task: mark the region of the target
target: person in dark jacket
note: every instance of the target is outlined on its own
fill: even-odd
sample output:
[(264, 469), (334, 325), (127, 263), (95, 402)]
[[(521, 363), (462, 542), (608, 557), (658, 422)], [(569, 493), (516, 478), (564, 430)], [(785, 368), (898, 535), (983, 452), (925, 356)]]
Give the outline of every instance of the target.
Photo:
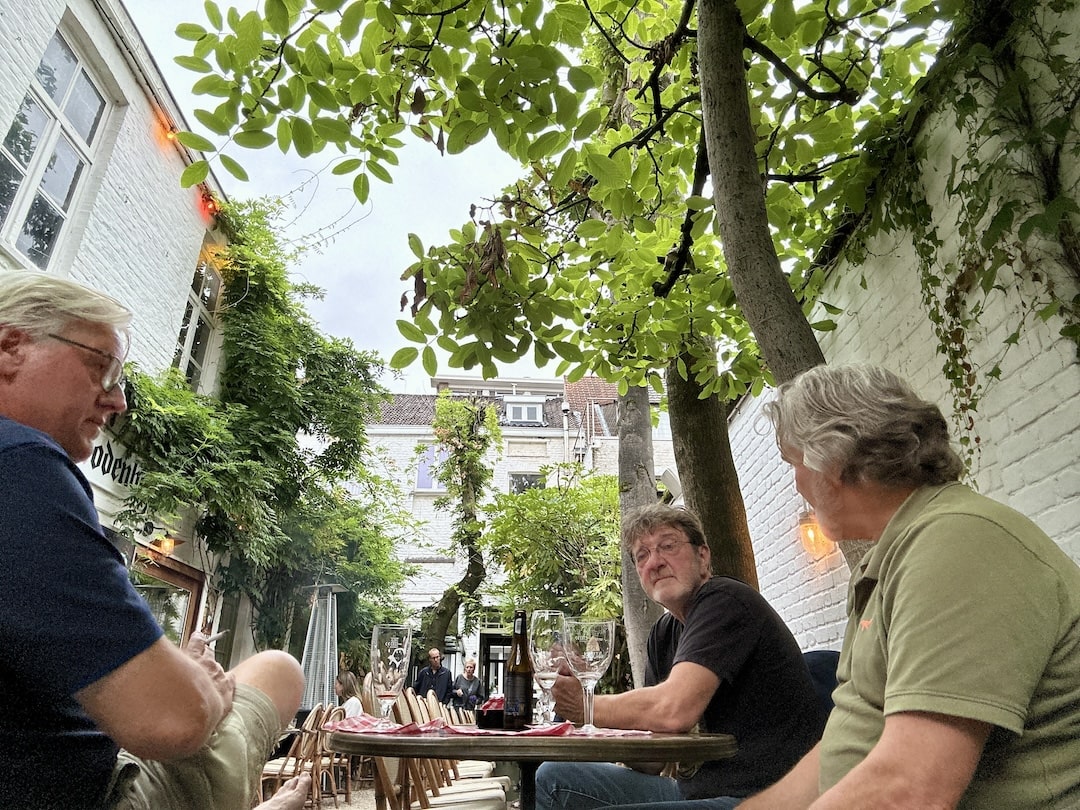
[(428, 654), (429, 666), (420, 670), (414, 685), (414, 690), (418, 696), (423, 697), (430, 691), (434, 691), (439, 702), (445, 704), (449, 702), (452, 694), (451, 686), (452, 678), (450, 671), (441, 664), (441, 652), (436, 648), (431, 648)]

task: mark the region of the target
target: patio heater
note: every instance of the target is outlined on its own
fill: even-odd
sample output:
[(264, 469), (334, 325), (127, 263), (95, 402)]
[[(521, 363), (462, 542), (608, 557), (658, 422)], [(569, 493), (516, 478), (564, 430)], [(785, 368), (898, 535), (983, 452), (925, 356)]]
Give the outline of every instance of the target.
[(312, 607), (301, 664), (305, 680), (304, 694), (301, 704), (301, 710), (310, 710), (317, 704), (336, 705), (334, 686), (338, 666), (336, 594), (346, 590), (343, 586), (334, 583), (312, 585)]

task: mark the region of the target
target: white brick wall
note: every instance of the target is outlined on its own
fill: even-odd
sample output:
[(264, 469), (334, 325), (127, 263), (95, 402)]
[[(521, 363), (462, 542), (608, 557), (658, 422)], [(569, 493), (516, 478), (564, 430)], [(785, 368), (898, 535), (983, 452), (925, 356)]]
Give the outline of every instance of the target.
[[(1015, 328), (1019, 301), (999, 294), (990, 301), (971, 340), (976, 361), (984, 372), (1001, 359), (1001, 380), (988, 382), (975, 416), (982, 447), (974, 467), (973, 483), (982, 493), (1010, 505), (1034, 520), (1074, 559), (1080, 561), (1080, 406), (1080, 373), (1074, 345), (1056, 335), (1062, 324), (1056, 318), (1027, 325), (1020, 343), (1001, 358), (1004, 338)], [(769, 423), (761, 414), (760, 401), (746, 401), (732, 420), (731, 432), (764, 595), (781, 612), (803, 647), (838, 646), (842, 631), (848, 569), (838, 551), (815, 562), (798, 546), (794, 522), (801, 506), (788, 471), (777, 455)], [(935, 337), (921, 300), (917, 264), (909, 239), (903, 234), (877, 236), (869, 245), (866, 262), (858, 267), (840, 266), (830, 276), (821, 299), (844, 309), (835, 331), (818, 335), (828, 363), (867, 362), (886, 366), (908, 380), (923, 396), (938, 403), (948, 416), (952, 408)], [(940, 213), (939, 233), (954, 233), (955, 204), (947, 198), (942, 180), (956, 145), (950, 117), (935, 129), (931, 123), (928, 152), (938, 163), (928, 171), (927, 194)], [(1058, 292), (1066, 299), (1076, 293), (1076, 284), (1061, 276)], [(1048, 263), (1043, 272), (1060, 274)], [(943, 257), (956, 247), (943, 246)], [(1075, 176), (1076, 164), (1065, 170)]]
[[(153, 371), (171, 363), (189, 285), (208, 226), (199, 207), (199, 193), (194, 189), (180, 189), (178, 179), (185, 165), (176, 147), (164, 139), (162, 120), (94, 3), (89, 0), (22, 2), (18, 0), (0, 0), (0, 40), (6, 44), (0, 63), (0, 128), (7, 132), (49, 39), (63, 19), (64, 30), (97, 73), (114, 108), (101, 136), (108, 142), (103, 160), (95, 164), (77, 202), (77, 206), (48, 271), (88, 283), (117, 297), (134, 310), (132, 360)], [(21, 258), (0, 246), (0, 265), (11, 268), (20, 267)], [(99, 4), (122, 15), (115, 0)]]

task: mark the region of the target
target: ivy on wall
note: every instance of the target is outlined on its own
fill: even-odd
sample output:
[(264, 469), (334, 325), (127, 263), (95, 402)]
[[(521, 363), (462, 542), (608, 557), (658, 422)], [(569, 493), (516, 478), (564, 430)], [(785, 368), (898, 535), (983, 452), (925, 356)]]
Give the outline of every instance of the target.
[(362, 635), (371, 625), (400, 611), (395, 594), (404, 574), (391, 555), (394, 535), (408, 530), (404, 517), (386, 509), (383, 495), (395, 485), (365, 467), (365, 426), (387, 394), (377, 381), (382, 369), (378, 356), (355, 349), (349, 341), (323, 336), (303, 307), (303, 297), (316, 291), (291, 285), (286, 270), (297, 255), (283, 252), (273, 227), (282, 206), (266, 201), (224, 204), (218, 221), (230, 240), (218, 258), (224, 284), (220, 316), (224, 338), (220, 391), (213, 398), (193, 393), (176, 369), (152, 376), (132, 369), (129, 410), (118, 430), (118, 438), (139, 457), (146, 474), (132, 488), (121, 519), (129, 528), (170, 515), (193, 514), (195, 532), (218, 561), (216, 585), (224, 592), (244, 593), (255, 607), (254, 636), (258, 647), (286, 647), (308, 587), (318, 581), (339, 580), (352, 594), (338, 601), (341, 635)]
[[(1025, 1), (996, 4), (973, 3), (969, 18), (918, 90), (920, 100), (897, 132), (872, 209), (871, 224), (850, 246), (849, 256), (856, 264), (865, 258), (865, 240), (874, 234), (900, 229), (912, 235), (917, 258), (922, 300), (934, 331), (953, 402), (953, 413), (969, 469), (977, 454), (980, 440), (975, 415), (988, 386), (1000, 377), (1004, 356), (1034, 324), (1059, 318), (1061, 335), (1080, 347), (1080, 244), (1077, 237), (1080, 142), (1080, 63), (1068, 21), (1075, 18), (1076, 0)], [(935, 132), (922, 130), (934, 112), (933, 127), (955, 127), (949, 138), (966, 144), (947, 169), (944, 199), (929, 199), (924, 171), (935, 155), (926, 154)], [(1005, 328), (995, 319), (1005, 311)], [(1004, 334), (997, 347), (989, 342)]]

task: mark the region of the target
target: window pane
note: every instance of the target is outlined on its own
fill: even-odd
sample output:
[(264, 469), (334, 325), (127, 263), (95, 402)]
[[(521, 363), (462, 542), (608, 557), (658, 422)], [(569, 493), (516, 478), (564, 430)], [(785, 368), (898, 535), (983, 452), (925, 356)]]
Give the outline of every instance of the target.
[(198, 267), (192, 285), (192, 289), (197, 295), (208, 313), (212, 314), (216, 312), (218, 297), (220, 292), (221, 282), (220, 278), (214, 269), (203, 261)]
[(4, 155), (0, 154), (0, 223), (6, 221), (13, 201), (23, 177), (22, 172)]
[(172, 365), (178, 369), (187, 347), (187, 336), (191, 321), (193, 310), (193, 306), (190, 300), (186, 304), (185, 312), (177, 341), (177, 345)]
[(192, 391), (198, 391), (200, 384), (202, 371), (192, 358), (188, 364), (185, 373), (185, 377), (188, 381), (190, 387)]
[(182, 643), (192, 593), (184, 589), (154, 577), (146, 571), (144, 564), (139, 567), (144, 570), (132, 570), (130, 576), (136, 589), (147, 602), (167, 638), (177, 645)]
[(45, 269), (47, 265), (64, 220), (60, 212), (49, 203), (43, 195), (37, 193), (16, 244), (19, 250), (29, 257), (38, 268)]
[(417, 473), (417, 481), (416, 488), (422, 490), (443, 489), (443, 485), (435, 479), (435, 470), (437, 466), (445, 462), (448, 454), (446, 450), (432, 444), (426, 446), (425, 450), (419, 461)]
[(205, 359), (211, 331), (210, 325), (201, 315), (197, 319), (190, 352), (191, 361), (197, 364), (201, 367)]
[(64, 111), (67, 118), (86, 143), (91, 144), (105, 108), (105, 103), (103, 98), (91, 82), (85, 71), (80, 70), (73, 92), (66, 105)]
[(62, 137), (58, 141), (40, 185), (63, 210), (67, 210), (82, 171), (83, 163), (68, 140)]
[(69, 86), (77, 68), (77, 59), (67, 44), (57, 32), (51, 40), (35, 74), (37, 78), (46, 91), (53, 100), (59, 102)]
[(546, 482), (543, 477), (538, 473), (511, 473), (509, 477), (509, 492), (512, 494), (520, 494), (532, 488), (545, 488)]
[(26, 96), (3, 143), (14, 160), (24, 168), (28, 165), (40, 141), (50, 119), (45, 112), (30, 96)]

